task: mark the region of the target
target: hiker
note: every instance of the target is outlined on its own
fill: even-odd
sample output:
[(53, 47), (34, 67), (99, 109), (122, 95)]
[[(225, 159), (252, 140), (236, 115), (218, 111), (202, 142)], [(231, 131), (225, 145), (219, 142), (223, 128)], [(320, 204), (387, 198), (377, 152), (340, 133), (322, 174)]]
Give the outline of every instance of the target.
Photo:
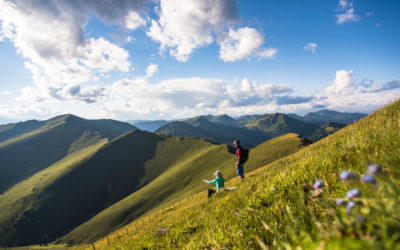
[(217, 177), (214, 180), (210, 181), (203, 179), (202, 181), (205, 183), (211, 184), (215, 184), (216, 186), (216, 191), (213, 189), (208, 189), (208, 197), (209, 199), (212, 195), (213, 194), (217, 192), (221, 189), (224, 188), (224, 181), (222, 171), (221, 173), (218, 169), (213, 175)]
[(244, 179), (244, 162), (243, 157), (244, 153), (244, 149), (241, 147), (240, 142), (239, 140), (234, 140), (233, 145), (234, 143), (236, 154), (236, 163), (237, 175), (240, 176), (240, 179), (243, 183)]

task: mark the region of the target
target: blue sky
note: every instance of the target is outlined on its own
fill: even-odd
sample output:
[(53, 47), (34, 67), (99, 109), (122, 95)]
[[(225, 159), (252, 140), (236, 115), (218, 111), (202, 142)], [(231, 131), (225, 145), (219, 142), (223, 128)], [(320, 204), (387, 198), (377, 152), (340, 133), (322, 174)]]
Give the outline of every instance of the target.
[(261, 1), (208, 0), (114, 1), (74, 0), (44, 1), (0, 0), (0, 121), (42, 119), (65, 113), (71, 113), (87, 118), (110, 118), (124, 120), (147, 119), (176, 119), (202, 114), (229, 114), (233, 116), (258, 113), (285, 112), (303, 113), (317, 110), (321, 107), (343, 111), (370, 112), (398, 98), (400, 93), (400, 53), (399, 44), (400, 36), (399, 1), (304, 0)]

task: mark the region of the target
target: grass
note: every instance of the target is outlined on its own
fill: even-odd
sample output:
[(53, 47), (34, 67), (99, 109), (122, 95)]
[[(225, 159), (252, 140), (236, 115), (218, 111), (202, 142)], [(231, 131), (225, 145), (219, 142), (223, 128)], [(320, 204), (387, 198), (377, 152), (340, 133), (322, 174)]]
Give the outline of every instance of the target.
[[(202, 191), (206, 186), (200, 181), (204, 178), (210, 179), (217, 168), (222, 171), (226, 180), (236, 176), (234, 166), (235, 156), (229, 153), (230, 149), (225, 145), (214, 145), (201, 139), (187, 138), (167, 137), (165, 141), (159, 141), (154, 157), (146, 163), (145, 167), (147, 175), (142, 178), (143, 182), (149, 183), (117, 203), (104, 210), (63, 237), (57, 242), (79, 243), (92, 241), (120, 228), (135, 219), (167, 207), (174, 203), (182, 200), (192, 194)], [(246, 172), (264, 165), (265, 161), (269, 162), (292, 153), (304, 146), (304, 139), (295, 134), (289, 134), (264, 143), (251, 150), (251, 155), (249, 161), (246, 165)]]
[[(399, 196), (400, 158), (400, 101), (396, 101), (354, 124), (350, 125), (336, 133), (289, 156), (276, 161), (258, 170), (252, 178), (248, 178), (238, 189), (217, 194), (212, 199), (190, 206), (191, 200), (184, 204), (190, 208), (175, 209), (172, 213), (151, 220), (144, 226), (129, 226), (130, 234), (116, 239), (108, 246), (103, 239), (95, 244), (98, 248), (149, 249), (167, 248), (208, 249), (215, 248), (242, 249), (265, 248), (289, 249), (299, 247), (306, 249), (400, 249), (400, 200)], [(349, 169), (359, 175), (366, 171), (366, 165), (374, 161), (383, 167), (383, 173), (377, 177), (378, 183), (377, 187), (361, 183), (358, 179), (344, 182), (338, 178), (340, 171)], [(357, 206), (349, 216), (342, 207), (338, 207), (335, 203), (336, 198), (344, 197), (347, 191), (355, 186), (361, 190), (361, 197), (356, 199)], [(311, 186), (314, 181), (320, 179), (324, 180), (326, 185), (319, 194), (312, 190)], [(168, 230), (165, 235), (156, 236), (156, 229), (165, 226)], [(358, 221), (357, 214), (362, 215), (366, 221)]]
[[(41, 197), (48, 187), (52, 185), (62, 176), (72, 170), (74, 166), (88, 158), (96, 152), (107, 142), (107, 139), (103, 139), (97, 143), (91, 145), (79, 151), (75, 151), (49, 167), (35, 174), (30, 178), (19, 183), (14, 186), (5, 193), (0, 196), (0, 211), (1, 237), (3, 241), (8, 240), (8, 244), (18, 244), (25, 243), (26, 240), (19, 242), (19, 239), (17, 230), (21, 230), (19, 223), (19, 221), (26, 219), (29, 214), (38, 209), (41, 205)], [(36, 231), (42, 231), (38, 225)]]
[(1, 164), (0, 171), (0, 193), (4, 192), (15, 184), (50, 166), (54, 163), (62, 159), (74, 151), (84, 148), (105, 138), (111, 139), (135, 128), (129, 124), (116, 121), (106, 120), (87, 120), (71, 115), (63, 115), (41, 122), (32, 121), (19, 124), (3, 125), (8, 127), (2, 130), (1, 137), (15, 136), (4, 141), (0, 141), (0, 160)]
[(319, 126), (312, 123), (305, 122), (291, 117), (288, 115), (280, 113), (273, 113), (275, 114), (264, 115), (251, 120), (245, 124), (245, 127), (252, 129), (257, 129), (263, 132), (271, 137), (275, 137), (283, 134), (290, 133), (296, 133), (306, 137), (310, 137), (314, 134), (315, 130), (319, 128)]

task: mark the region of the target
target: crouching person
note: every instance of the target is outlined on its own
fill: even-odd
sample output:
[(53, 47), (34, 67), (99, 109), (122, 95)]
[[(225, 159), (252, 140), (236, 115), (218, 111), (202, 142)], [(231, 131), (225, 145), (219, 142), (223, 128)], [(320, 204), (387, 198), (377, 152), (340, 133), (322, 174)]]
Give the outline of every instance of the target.
[(210, 184), (212, 184), (216, 185), (216, 191), (213, 189), (208, 189), (208, 198), (210, 198), (212, 194), (214, 194), (217, 190), (217, 193), (220, 189), (224, 188), (224, 181), (222, 173), (220, 171), (216, 171), (213, 175), (217, 176), (216, 177), (214, 180), (210, 181), (203, 179), (203, 182)]

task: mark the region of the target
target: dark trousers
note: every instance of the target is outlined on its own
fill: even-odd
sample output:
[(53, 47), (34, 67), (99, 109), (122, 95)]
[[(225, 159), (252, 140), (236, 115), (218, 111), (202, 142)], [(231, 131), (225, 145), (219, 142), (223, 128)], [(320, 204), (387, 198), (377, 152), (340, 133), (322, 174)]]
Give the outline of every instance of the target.
[(212, 194), (216, 193), (216, 191), (212, 189), (208, 189), (208, 197), (209, 199), (212, 195)]

